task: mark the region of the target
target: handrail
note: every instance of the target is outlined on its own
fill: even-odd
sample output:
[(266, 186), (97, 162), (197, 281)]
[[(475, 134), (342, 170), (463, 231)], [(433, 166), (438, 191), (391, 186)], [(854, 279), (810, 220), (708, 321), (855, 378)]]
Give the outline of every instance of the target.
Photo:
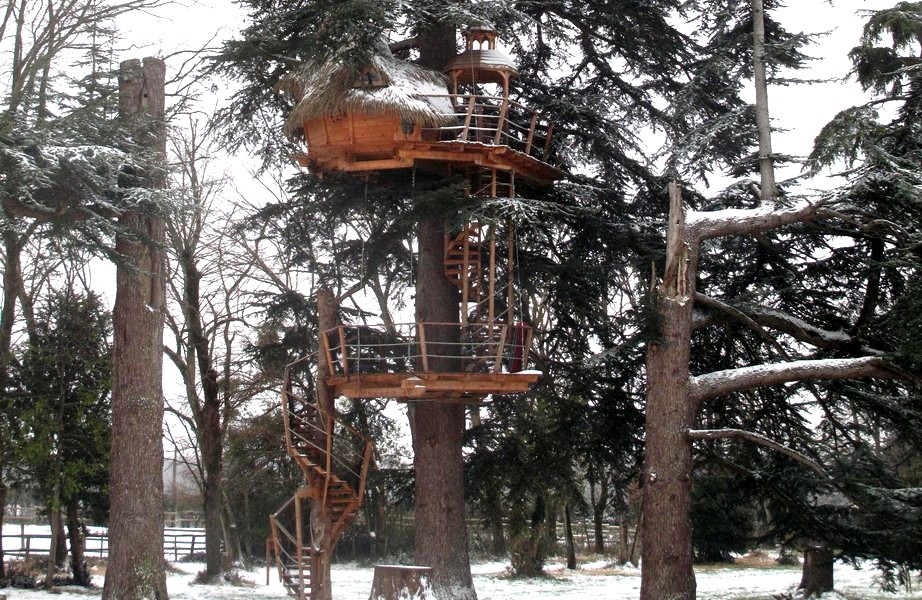
[(452, 108), (451, 112), (440, 113), (443, 124), (437, 127), (421, 128), (425, 131), (437, 131), (442, 141), (458, 140), (479, 142), (494, 145), (504, 145), (546, 163), (551, 163), (551, 141), (555, 124), (541, 113), (507, 97), (482, 95), (448, 94), (426, 94), (416, 96), (422, 100), (431, 99), (437, 101), (429, 103), (436, 107), (446, 104), (437, 99), (448, 99)]
[[(532, 340), (531, 328), (524, 323), (505, 324), (426, 322), (394, 324), (386, 328), (382, 325), (341, 325), (321, 333), (321, 340), (335, 359), (330, 364), (329, 376), (344, 376), (379, 373), (429, 373), (429, 360), (438, 358), (461, 359), (467, 372), (488, 372), (497, 373), (522, 371), (526, 366)], [(436, 333), (449, 333), (440, 336)]]

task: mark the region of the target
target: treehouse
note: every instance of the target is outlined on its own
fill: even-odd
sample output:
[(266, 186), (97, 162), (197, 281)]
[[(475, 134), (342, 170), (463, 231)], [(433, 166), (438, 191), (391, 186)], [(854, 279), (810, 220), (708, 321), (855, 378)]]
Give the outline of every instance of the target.
[[(466, 49), (447, 66), (445, 75), (393, 57), (384, 45), (365, 67), (357, 70), (338, 63), (306, 66), (297, 73), (281, 81), (278, 88), (294, 100), (295, 107), (285, 124), (285, 134), (306, 143), (307, 153), (298, 157), (300, 163), (315, 172), (365, 172), (417, 167), (440, 173), (476, 172), (491, 175), (490, 192), (495, 192), (497, 179), (502, 195), (514, 196), (514, 179), (517, 175), (547, 186), (565, 175), (557, 166), (552, 123), (543, 115), (509, 98), (509, 80), (517, 73), (510, 59), (496, 50), (496, 31), (482, 26), (465, 31)], [(485, 84), (498, 84), (495, 94), (481, 93)]]
[[(321, 326), (316, 387), (309, 373), (300, 375), (289, 366), (282, 395), (287, 450), (304, 472), (306, 485), (270, 519), (271, 534), (267, 544), (267, 565), (273, 555), (280, 577), (293, 597), (303, 600), (329, 596), (329, 564), (337, 539), (359, 512), (372, 443), (336, 419), (333, 398), (391, 398), (408, 402), (484, 403), (493, 395), (525, 392), (542, 374), (527, 368), (533, 330), (522, 321), (516, 295), (516, 255), (514, 223), (466, 223), (445, 236), (441, 259), (445, 280), (457, 288), (458, 313), (456, 322), (367, 325), (336, 325), (335, 309), (317, 300)], [(513, 62), (496, 49), (496, 31), (480, 25), (465, 31), (465, 47), (440, 74), (394, 58), (384, 46), (361, 70), (338, 63), (308, 65), (277, 86), (296, 102), (284, 130), (289, 136), (307, 144), (299, 162), (317, 175), (333, 172), (367, 174), (410, 168), (468, 180), (468, 196), (515, 198), (517, 180), (544, 187), (565, 176), (556, 161), (554, 126), (546, 117), (509, 98), (509, 85), (516, 72)]]

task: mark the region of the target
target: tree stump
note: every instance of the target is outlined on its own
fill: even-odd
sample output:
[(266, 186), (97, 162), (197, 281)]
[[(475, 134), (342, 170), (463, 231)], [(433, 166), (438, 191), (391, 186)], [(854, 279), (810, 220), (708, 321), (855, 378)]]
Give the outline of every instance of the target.
[(434, 599), (430, 583), (432, 568), (424, 566), (382, 565), (375, 565), (374, 575), (370, 600), (419, 600)]

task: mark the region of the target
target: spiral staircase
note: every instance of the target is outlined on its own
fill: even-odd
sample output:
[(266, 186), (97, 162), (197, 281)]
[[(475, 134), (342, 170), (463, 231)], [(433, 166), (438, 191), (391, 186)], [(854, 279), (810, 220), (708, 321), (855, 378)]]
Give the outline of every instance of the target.
[(315, 402), (308, 401), (294, 392), (292, 373), (293, 364), (286, 369), (281, 400), (287, 451), (302, 470), (305, 482), (285, 504), (270, 517), (270, 535), (267, 541), (267, 570), (274, 559), (280, 580), (290, 595), (299, 600), (311, 600), (319, 597), (322, 589), (328, 585), (329, 567), (335, 545), (347, 527), (355, 518), (361, 505), (369, 465), (373, 450), (373, 442), (357, 431), (328, 414)]

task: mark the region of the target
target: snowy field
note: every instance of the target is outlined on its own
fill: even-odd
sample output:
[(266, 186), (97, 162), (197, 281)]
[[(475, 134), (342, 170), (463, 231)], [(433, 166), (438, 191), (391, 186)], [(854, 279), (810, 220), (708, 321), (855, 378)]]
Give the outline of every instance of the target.
[[(639, 597), (640, 571), (605, 568), (604, 562), (584, 563), (578, 571), (568, 572), (555, 562), (548, 567), (549, 578), (514, 580), (505, 576), (506, 564), (493, 562), (473, 565), (475, 584), (480, 600), (631, 600)], [(778, 594), (793, 591), (800, 578), (799, 568), (767, 568), (722, 566), (700, 568), (697, 573), (699, 599), (771, 599)], [(176, 600), (282, 600), (288, 597), (273, 572), (269, 586), (265, 584), (265, 570), (253, 570), (242, 575), (253, 583), (249, 585), (197, 585), (192, 583), (195, 573), (203, 569), (203, 564), (181, 563), (176, 565), (176, 571), (168, 576), (169, 597)], [(825, 597), (840, 600), (879, 599), (901, 600), (922, 598), (922, 592), (891, 594), (880, 592), (874, 582), (875, 573), (873, 569), (856, 570), (847, 565), (837, 565), (835, 575), (837, 594)], [(332, 569), (334, 600), (368, 600), (371, 588), (373, 568), (339, 564)], [(62, 588), (55, 593), (7, 588), (0, 590), (10, 600), (77, 600), (100, 594), (100, 589), (86, 591), (80, 588)], [(96, 576), (93, 581), (100, 586), (103, 578)]]

